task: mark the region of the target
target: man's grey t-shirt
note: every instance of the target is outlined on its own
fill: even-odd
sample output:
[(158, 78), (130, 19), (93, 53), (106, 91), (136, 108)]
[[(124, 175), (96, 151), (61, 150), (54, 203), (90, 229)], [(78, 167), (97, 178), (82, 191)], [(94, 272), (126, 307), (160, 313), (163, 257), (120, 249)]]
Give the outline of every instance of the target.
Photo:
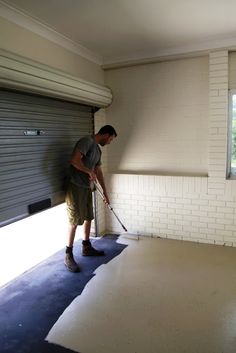
[[(80, 151), (83, 156), (82, 159), (83, 164), (88, 168), (92, 170), (94, 170), (97, 166), (101, 165), (101, 150), (95, 140), (95, 137), (91, 136), (87, 136), (82, 138), (76, 143), (76, 144), (74, 148), (73, 153), (77, 150)], [(90, 184), (89, 175), (75, 168), (74, 166), (70, 165), (69, 172), (69, 178), (72, 183), (85, 188), (90, 188)]]

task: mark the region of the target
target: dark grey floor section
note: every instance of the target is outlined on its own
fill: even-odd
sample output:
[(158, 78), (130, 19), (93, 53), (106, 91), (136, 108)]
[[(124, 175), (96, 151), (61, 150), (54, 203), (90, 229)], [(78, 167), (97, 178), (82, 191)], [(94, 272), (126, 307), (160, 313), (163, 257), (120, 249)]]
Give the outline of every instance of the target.
[[(70, 353), (74, 351), (46, 342), (45, 338), (52, 327), (64, 311), (77, 296), (80, 295), (88, 281), (94, 276), (93, 271), (102, 264), (108, 263), (111, 259), (120, 254), (126, 245), (116, 243), (117, 236), (113, 235), (107, 235), (107, 236), (93, 242), (96, 248), (105, 250), (105, 256), (99, 257), (81, 257), (81, 241), (76, 242), (74, 248), (74, 255), (81, 268), (81, 273), (70, 273), (63, 264), (64, 254), (64, 249), (58, 252), (32, 269), (26, 272), (10, 283), (0, 289), (0, 353)], [(29, 251), (38, 251), (35, 249), (29, 249)]]

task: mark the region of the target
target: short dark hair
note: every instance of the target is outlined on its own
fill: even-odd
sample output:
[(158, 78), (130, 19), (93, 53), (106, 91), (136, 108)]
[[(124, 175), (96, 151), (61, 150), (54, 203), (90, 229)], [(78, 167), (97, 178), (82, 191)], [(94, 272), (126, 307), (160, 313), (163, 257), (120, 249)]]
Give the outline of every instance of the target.
[(101, 128), (100, 129), (98, 132), (98, 134), (104, 135), (105, 134), (109, 134), (111, 136), (115, 135), (113, 136), (117, 137), (117, 134), (114, 128), (110, 125), (106, 125)]

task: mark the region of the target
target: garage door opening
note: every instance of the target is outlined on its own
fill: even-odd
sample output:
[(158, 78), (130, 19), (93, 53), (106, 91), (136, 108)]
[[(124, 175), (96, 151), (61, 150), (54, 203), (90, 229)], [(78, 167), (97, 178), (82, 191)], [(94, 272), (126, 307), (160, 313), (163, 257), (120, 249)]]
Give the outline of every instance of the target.
[[(30, 269), (65, 247), (68, 228), (68, 222), (65, 203), (54, 207), (1, 228), (0, 229), (0, 248), (2, 249), (1, 253), (0, 262), (1, 273), (0, 278), (0, 287), (1, 287), (26, 271)], [(76, 233), (76, 240), (82, 237), (82, 230), (79, 226)]]
[[(0, 77), (1, 86), (0, 93), (0, 126), (0, 228), (0, 244), (2, 251), (0, 259), (1, 270), (0, 279), (0, 287), (65, 246), (67, 231), (67, 216), (64, 201), (64, 183), (70, 155), (75, 144), (81, 136), (94, 134), (94, 113), (101, 107), (107, 107), (112, 102), (112, 95), (109, 88), (95, 84), (67, 74), (48, 66), (9, 52), (1, 50), (0, 56), (1, 60)], [(29, 217), (31, 205), (49, 199), (52, 208)], [(78, 228), (77, 237), (82, 233)]]

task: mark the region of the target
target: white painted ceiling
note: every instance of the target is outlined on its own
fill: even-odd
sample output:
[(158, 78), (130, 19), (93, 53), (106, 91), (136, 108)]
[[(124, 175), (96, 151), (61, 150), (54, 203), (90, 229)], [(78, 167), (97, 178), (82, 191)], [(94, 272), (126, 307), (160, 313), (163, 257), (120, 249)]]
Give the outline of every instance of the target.
[(43, 27), (52, 33), (62, 35), (63, 39), (94, 56), (100, 63), (107, 64), (119, 62), (124, 62), (199, 51), (204, 50), (228, 47), (236, 47), (236, 0), (0, 0), (1, 5), (7, 5), (9, 9), (14, 10), (25, 19)]

